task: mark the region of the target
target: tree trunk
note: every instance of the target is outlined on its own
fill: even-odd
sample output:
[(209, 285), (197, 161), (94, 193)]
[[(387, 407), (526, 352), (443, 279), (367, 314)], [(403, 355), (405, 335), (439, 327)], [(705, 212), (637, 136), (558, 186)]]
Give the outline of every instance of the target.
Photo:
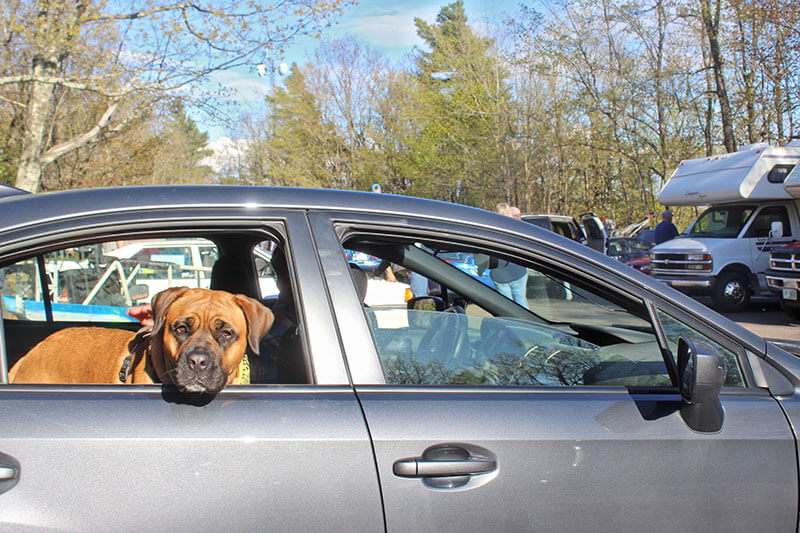
[[(743, 96), (746, 113), (745, 121), (747, 134), (749, 143), (755, 143), (760, 140), (760, 136), (756, 130), (755, 91), (754, 86), (755, 74), (749, 65), (748, 58), (754, 47), (752, 43), (748, 43), (747, 33), (747, 20), (745, 20), (747, 13), (740, 8), (740, 6), (733, 4), (736, 14), (739, 33), (739, 40), (738, 45), (741, 64), (740, 68), (741, 72), (743, 87)], [(754, 38), (757, 36), (756, 21), (754, 17), (750, 17), (749, 23), (751, 24), (750, 30)]]
[[(31, 95), (28, 103), (27, 114), (16, 180), (16, 187), (33, 192), (39, 192), (43, 167), (41, 159), (47, 143), (48, 128), (51, 123), (54, 110), (54, 102), (55, 84), (38, 81), (33, 81)], [(39, 57), (34, 59), (33, 73), (36, 78), (52, 78), (56, 77), (58, 70), (57, 62)]]
[(725, 148), (728, 153), (736, 151), (736, 147), (732, 119), (732, 113), (724, 79), (723, 64), (719, 39), (720, 0), (716, 0), (715, 11), (712, 16), (710, 0), (701, 0), (701, 16), (706, 36), (708, 40), (712, 66), (716, 88), (715, 92), (719, 102)]

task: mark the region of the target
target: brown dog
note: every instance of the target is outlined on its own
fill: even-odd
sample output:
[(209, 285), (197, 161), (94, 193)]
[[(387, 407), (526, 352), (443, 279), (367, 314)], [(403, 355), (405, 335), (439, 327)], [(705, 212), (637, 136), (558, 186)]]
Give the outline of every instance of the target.
[[(248, 346), (257, 355), (260, 340), (274, 322), (272, 312), (255, 299), (222, 291), (176, 287), (158, 293), (152, 300), (154, 326), (148, 339), (126, 330), (84, 327), (63, 329), (47, 337), (16, 363), (9, 373), (10, 383), (119, 383), (124, 379), (124, 383), (173, 383), (181, 392), (216, 394), (227, 384), (238, 383), (240, 366)], [(127, 359), (130, 366), (129, 371), (125, 366)]]

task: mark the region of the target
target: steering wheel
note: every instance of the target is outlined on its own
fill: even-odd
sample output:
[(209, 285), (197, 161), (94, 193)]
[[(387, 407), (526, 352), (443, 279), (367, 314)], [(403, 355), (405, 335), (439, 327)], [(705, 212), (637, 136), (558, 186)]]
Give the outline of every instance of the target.
[(423, 336), (418, 346), (417, 353), (423, 356), (434, 354), (440, 359), (459, 358), (463, 352), (469, 345), (468, 324), (464, 309), (460, 306), (451, 306), (439, 314)]

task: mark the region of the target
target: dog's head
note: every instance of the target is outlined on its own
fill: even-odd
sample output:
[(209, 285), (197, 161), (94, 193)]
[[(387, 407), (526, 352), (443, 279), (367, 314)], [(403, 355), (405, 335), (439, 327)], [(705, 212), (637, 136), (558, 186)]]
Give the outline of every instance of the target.
[(257, 301), (245, 296), (222, 291), (178, 287), (165, 290), (155, 295), (152, 301), (154, 323), (150, 346), (151, 354), (150, 361), (157, 376), (162, 383), (173, 383), (181, 392), (216, 394), (227, 384), (234, 383), (239, 377), (239, 367), (248, 345), (254, 354), (258, 355), (259, 341), (271, 326), (274, 318), (270, 310)]

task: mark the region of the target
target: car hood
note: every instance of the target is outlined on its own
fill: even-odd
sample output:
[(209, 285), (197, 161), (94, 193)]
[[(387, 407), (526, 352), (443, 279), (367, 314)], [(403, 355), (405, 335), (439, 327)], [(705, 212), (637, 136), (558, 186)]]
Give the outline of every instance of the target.
[(708, 252), (710, 249), (705, 239), (689, 238), (676, 238), (657, 245), (652, 248), (651, 252), (658, 253), (694, 252)]

